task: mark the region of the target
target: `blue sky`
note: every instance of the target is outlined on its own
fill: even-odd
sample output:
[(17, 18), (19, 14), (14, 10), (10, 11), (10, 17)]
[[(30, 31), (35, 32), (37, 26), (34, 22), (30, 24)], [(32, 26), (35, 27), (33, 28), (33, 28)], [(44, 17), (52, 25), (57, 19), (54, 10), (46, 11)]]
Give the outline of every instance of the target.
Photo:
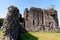
[(51, 5), (55, 5), (55, 8), (58, 12), (59, 23), (60, 25), (60, 0), (0, 0), (0, 19), (1, 17), (4, 18), (6, 16), (7, 12), (7, 8), (11, 5), (13, 5), (19, 8), (21, 14), (23, 14), (25, 8), (29, 8), (33, 6), (33, 7), (46, 8), (47, 8)]

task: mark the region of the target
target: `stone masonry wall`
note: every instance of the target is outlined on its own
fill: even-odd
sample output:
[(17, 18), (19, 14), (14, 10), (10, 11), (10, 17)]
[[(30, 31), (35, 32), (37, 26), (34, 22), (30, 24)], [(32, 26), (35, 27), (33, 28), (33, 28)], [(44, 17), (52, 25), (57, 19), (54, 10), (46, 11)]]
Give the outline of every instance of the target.
[(19, 13), (19, 9), (17, 7), (13, 6), (9, 6), (8, 8), (8, 12), (3, 24), (2, 28), (1, 28), (3, 32), (3, 35), (2, 40), (17, 40), (18, 38), (18, 32), (19, 34), (18, 29), (20, 24), (19, 23), (19, 15), (18, 17)]
[(25, 29), (28, 31), (46, 31), (47, 32), (56, 31), (56, 30), (58, 27), (58, 22), (57, 11), (54, 9), (49, 8), (51, 9), (45, 9), (33, 7), (32, 7), (29, 9), (26, 8), (24, 11), (24, 15), (25, 23)]

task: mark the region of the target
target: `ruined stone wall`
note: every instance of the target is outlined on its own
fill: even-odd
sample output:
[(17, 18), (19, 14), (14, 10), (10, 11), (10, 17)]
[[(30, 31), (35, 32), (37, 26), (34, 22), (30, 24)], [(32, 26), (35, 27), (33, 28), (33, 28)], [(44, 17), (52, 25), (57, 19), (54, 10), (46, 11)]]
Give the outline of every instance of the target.
[[(29, 31), (48, 31), (46, 32), (54, 30), (57, 28), (58, 28), (58, 24), (57, 11), (55, 10), (50, 10), (52, 9), (46, 10), (48, 9), (44, 9), (32, 7), (28, 10), (28, 9), (24, 11), (24, 15), (25, 23), (25, 29)], [(53, 16), (52, 17), (52, 15), (53, 15)], [(54, 15), (55, 15), (55, 16), (54, 17)]]
[(9, 6), (8, 8), (8, 12), (3, 24), (2, 29), (1, 27), (3, 34), (2, 40), (18, 40), (19, 28), (20, 27), (19, 20), (19, 9), (17, 7), (13, 6)]
[(3, 24), (3, 26), (1, 27), (3, 34), (2, 40), (18, 40), (18, 39), (19, 32), (23, 32), (32, 31), (34, 32), (41, 31), (45, 32), (43, 31), (48, 32), (55, 32), (58, 28), (58, 24), (59, 26), (58, 22), (57, 11), (54, 9), (47, 9), (49, 10), (45, 9), (44, 9), (32, 7), (29, 9), (26, 8), (24, 11), (24, 17), (23, 19), (21, 14), (19, 14), (19, 9), (17, 7), (13, 6), (9, 6), (8, 8), (8, 12)]
[(51, 28), (54, 32), (55, 30), (56, 29), (57, 29), (59, 25), (58, 22), (57, 11), (54, 9), (49, 9), (50, 19), (51, 24)]
[[(26, 17), (27, 16), (23, 16), (27, 18), (27, 20), (25, 18), (25, 26), (28, 31), (38, 31), (39, 27), (38, 29), (38, 26), (43, 23), (42, 22), (41, 18), (42, 20), (41, 16), (42, 18), (41, 14), (42, 16), (42, 11), (39, 11), (42, 9), (38, 9), (38, 11), (36, 7), (36, 9), (32, 7), (31, 6), (30, 10), (27, 10), (30, 12), (26, 13), (26, 9), (24, 14), (28, 14), (28, 16)], [(40, 18), (39, 19), (39, 17), (40, 17)], [(40, 20), (40, 21), (39, 22), (39, 20)]]

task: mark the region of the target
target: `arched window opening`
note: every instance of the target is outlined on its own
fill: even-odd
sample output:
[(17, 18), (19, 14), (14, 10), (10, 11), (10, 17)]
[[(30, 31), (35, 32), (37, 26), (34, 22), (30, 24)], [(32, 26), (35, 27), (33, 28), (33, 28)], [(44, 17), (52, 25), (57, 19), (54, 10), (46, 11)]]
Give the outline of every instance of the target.
[(50, 31), (51, 28), (51, 22), (49, 22), (48, 27)]

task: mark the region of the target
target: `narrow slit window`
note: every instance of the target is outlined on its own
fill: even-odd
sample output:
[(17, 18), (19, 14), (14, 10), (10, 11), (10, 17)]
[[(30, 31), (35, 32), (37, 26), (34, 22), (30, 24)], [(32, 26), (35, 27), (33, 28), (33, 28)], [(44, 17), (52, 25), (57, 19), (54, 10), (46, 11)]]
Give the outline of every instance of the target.
[(51, 25), (51, 22), (49, 22), (49, 25)]
[(33, 24), (34, 26), (35, 22), (33, 19)]

